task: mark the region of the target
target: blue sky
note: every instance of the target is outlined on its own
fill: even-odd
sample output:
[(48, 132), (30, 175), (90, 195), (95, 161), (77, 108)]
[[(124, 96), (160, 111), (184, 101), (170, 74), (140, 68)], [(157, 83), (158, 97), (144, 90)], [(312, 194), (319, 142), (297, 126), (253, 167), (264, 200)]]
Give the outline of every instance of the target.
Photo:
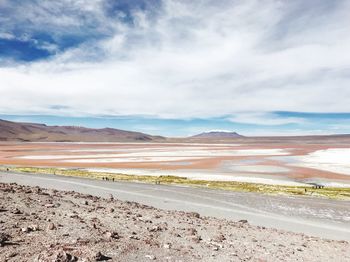
[(209, 130), (233, 130), (247, 135), (316, 134), (350, 133), (350, 49), (350, 29), (347, 11), (350, 7), (350, 2), (345, 0), (280, 1), (276, 0), (221, 1), (207, 0), (192, 1), (178, 0), (68, 0), (50, 1), (28, 0), (0, 0), (0, 117), (5, 119), (98, 127), (106, 126), (172, 136), (188, 135)]
[[(272, 123), (264, 124), (256, 120), (245, 123), (236, 122), (232, 121), (231, 116), (223, 117), (201, 119), (197, 118), (185, 119), (163, 119), (138, 116), (110, 117), (112, 116), (94, 117), (72, 117), (33, 115), (0, 115), (0, 118), (12, 121), (37, 123), (38, 122), (45, 123), (49, 125), (71, 125), (98, 128), (111, 127), (121, 129), (138, 131), (158, 135), (178, 137), (195, 135), (204, 131), (209, 131), (213, 130), (222, 131), (235, 131), (243, 135), (249, 136), (264, 135), (262, 136), (279, 135), (311, 135), (334, 134), (343, 134), (348, 133), (350, 126), (350, 113), (344, 114), (319, 114), (291, 112), (275, 112), (273, 120), (278, 119), (279, 123)], [(260, 120), (266, 121), (266, 116)], [(286, 119), (290, 119), (291, 121), (285, 121)], [(282, 118), (284, 122), (280, 122)]]

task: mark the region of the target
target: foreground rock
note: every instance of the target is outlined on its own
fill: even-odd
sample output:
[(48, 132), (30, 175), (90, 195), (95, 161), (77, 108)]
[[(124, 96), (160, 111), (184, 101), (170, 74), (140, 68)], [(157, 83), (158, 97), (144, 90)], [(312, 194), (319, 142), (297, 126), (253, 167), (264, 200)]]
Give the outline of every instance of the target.
[(350, 261), (350, 243), (343, 241), (331, 241), (288, 232), (251, 226), (248, 221), (230, 221), (200, 216), (198, 213), (190, 213), (161, 210), (131, 202), (124, 202), (116, 200), (117, 196), (112, 196), (107, 199), (71, 192), (64, 192), (0, 183), (0, 261), (61, 261), (65, 262), (74, 261)]

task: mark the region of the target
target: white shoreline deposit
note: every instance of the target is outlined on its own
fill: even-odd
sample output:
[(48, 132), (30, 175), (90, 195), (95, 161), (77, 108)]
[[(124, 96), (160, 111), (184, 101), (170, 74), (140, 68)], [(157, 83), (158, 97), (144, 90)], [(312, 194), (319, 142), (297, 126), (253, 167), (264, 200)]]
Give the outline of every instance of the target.
[(341, 174), (350, 175), (350, 148), (332, 148), (334, 149), (320, 150), (316, 151), (305, 156), (300, 156), (290, 157), (298, 161), (295, 163), (290, 164), (292, 165), (299, 166), (332, 172)]
[[(77, 149), (61, 150), (63, 151), (76, 153), (85, 152), (120, 152), (124, 153), (131, 152), (148, 152), (152, 151), (153, 152), (163, 151), (167, 150), (163, 147), (155, 147), (135, 148), (121, 147), (119, 148), (104, 148), (92, 149), (94, 148), (86, 149)], [(179, 147), (175, 146), (177, 147), (171, 147), (171, 150), (174, 151), (199, 150), (211, 150), (211, 148), (206, 146), (206, 147), (193, 146)], [(214, 146), (220, 150), (229, 148), (226, 146)]]
[(208, 157), (175, 157), (159, 156), (157, 157), (128, 157), (110, 158), (106, 158), (86, 159), (79, 159), (61, 160), (61, 162), (78, 163), (132, 163), (153, 162), (159, 162), (174, 161), (195, 160), (207, 158)]
[(20, 156), (16, 158), (37, 160), (64, 159), (90, 159), (92, 163), (95, 162), (95, 158), (104, 158), (108, 159), (115, 158), (125, 158), (152, 157), (185, 157), (185, 159), (192, 159), (198, 157), (216, 157), (239, 156), (264, 156), (289, 155), (289, 152), (283, 149), (253, 149), (231, 150), (216, 150), (212, 149), (196, 150), (188, 150), (184, 149), (175, 150), (169, 151), (171, 150), (158, 151), (152, 152), (151, 149), (146, 152), (134, 152), (115, 154), (98, 154), (78, 155), (80, 154), (72, 155), (32, 155)]
[(261, 173), (285, 173), (291, 171), (287, 168), (278, 166), (268, 165), (239, 165), (235, 164), (237, 165), (225, 165), (226, 168), (231, 171), (238, 172), (249, 172), (256, 173), (254, 172)]

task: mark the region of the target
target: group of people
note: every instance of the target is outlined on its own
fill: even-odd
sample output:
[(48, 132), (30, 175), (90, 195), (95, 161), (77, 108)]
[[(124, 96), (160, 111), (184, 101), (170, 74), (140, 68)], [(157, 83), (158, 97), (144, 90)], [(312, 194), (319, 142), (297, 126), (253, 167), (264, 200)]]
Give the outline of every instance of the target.
[[(115, 179), (116, 178), (103, 177), (102, 176), (102, 180), (107, 181), (113, 181), (114, 183)], [(160, 185), (160, 181), (158, 180), (154, 182), (156, 183), (154, 184)]]
[(110, 179), (109, 177), (102, 177), (102, 180), (109, 181), (110, 181), (110, 180), (114, 182), (116, 180), (113, 178)]

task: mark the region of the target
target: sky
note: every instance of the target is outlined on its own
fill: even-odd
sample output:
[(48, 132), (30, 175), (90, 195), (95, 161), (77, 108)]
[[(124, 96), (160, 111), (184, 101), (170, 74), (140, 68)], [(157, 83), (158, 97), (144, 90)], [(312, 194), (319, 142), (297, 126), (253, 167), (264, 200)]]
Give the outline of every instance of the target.
[(350, 0), (296, 0), (292, 1), (272, 0), (221, 1), (211, 0), (65, 0), (51, 1), (29, 0), (0, 0), (0, 118), (17, 121), (40, 122), (55, 125), (82, 125), (90, 127), (111, 127), (169, 136), (184, 136), (211, 130), (236, 131), (245, 135), (289, 135), (350, 133), (350, 18), (348, 14)]

